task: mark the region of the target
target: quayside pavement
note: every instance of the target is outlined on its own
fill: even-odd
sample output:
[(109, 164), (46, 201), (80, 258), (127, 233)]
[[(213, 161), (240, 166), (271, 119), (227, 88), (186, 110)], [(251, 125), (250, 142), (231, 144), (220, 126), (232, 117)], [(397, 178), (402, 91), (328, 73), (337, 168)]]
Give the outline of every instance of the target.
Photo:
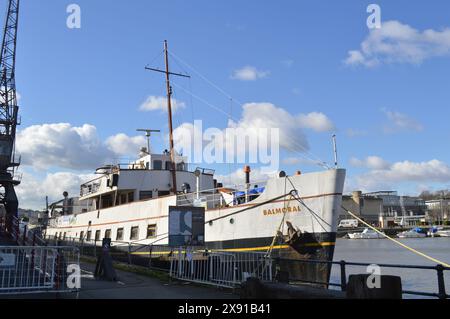
[(169, 282), (168, 280), (154, 278), (124, 271), (116, 270), (119, 281), (115, 282), (96, 280), (93, 275), (96, 265), (85, 263), (80, 264), (82, 270), (81, 289), (78, 295), (74, 293), (67, 294), (57, 293), (38, 294), (14, 296), (0, 296), (0, 299), (4, 298), (13, 299), (115, 299), (239, 299), (239, 295), (233, 294), (231, 290), (222, 290), (211, 287), (198, 286), (176, 281)]

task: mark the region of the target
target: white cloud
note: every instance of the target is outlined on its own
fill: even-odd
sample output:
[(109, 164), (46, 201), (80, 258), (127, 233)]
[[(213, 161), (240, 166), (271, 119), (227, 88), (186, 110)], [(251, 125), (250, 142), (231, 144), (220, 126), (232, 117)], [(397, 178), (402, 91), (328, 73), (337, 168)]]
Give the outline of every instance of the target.
[(372, 29), (366, 39), (362, 42), (360, 50), (352, 50), (348, 52), (348, 57), (344, 62), (348, 65), (362, 65), (370, 68), (381, 64), (400, 63), (420, 64), (425, 60), (433, 57), (446, 56), (450, 56), (450, 28), (443, 29), (442, 31), (438, 31), (430, 29), (422, 31), (417, 30), (410, 26), (397, 21), (388, 21), (383, 23), (381, 29)]
[(83, 169), (96, 167), (97, 165), (102, 164), (105, 159), (114, 155), (101, 142), (97, 135), (96, 127), (86, 124), (81, 127), (73, 127), (67, 123), (61, 123), (59, 124), (47, 124), (30, 126), (19, 132), (17, 136), (17, 147), (18, 151), (22, 156), (23, 164), (39, 168), (47, 168), (53, 166), (62, 167), (72, 169)]
[(82, 175), (65, 172), (59, 172), (57, 173), (48, 174), (44, 179), (40, 180), (30, 173), (24, 173), (23, 176), (22, 183), (16, 188), (21, 208), (28, 209), (34, 209), (39, 210), (45, 207), (45, 197), (49, 195), (49, 201), (51, 202), (59, 200), (63, 198), (63, 192), (67, 191), (71, 197), (75, 197), (79, 196), (80, 188), (81, 184), (94, 178), (94, 175)]
[[(307, 114), (292, 114), (282, 108), (278, 107), (271, 103), (248, 103), (243, 106), (243, 110), (241, 118), (238, 121), (230, 120), (227, 128), (242, 129), (248, 132), (253, 132), (255, 140), (261, 137), (256, 134), (265, 134), (259, 129), (279, 129), (279, 144), (280, 148), (291, 152), (303, 152), (309, 150), (309, 144), (303, 130), (307, 128), (319, 132), (328, 131), (334, 129), (334, 125), (328, 117), (322, 113), (315, 112)], [(191, 123), (184, 123), (174, 130), (174, 136), (177, 149), (191, 149), (194, 142), (193, 139), (194, 133), (198, 136), (202, 136), (202, 132)], [(238, 153), (243, 149), (245, 145), (238, 145)], [(227, 148), (230, 146), (224, 141), (223, 147)], [(220, 131), (225, 132), (222, 128)]]
[(373, 169), (366, 173), (353, 177), (350, 182), (351, 186), (365, 191), (375, 191), (381, 189), (397, 189), (401, 183), (417, 183), (421, 185), (428, 185), (434, 183), (450, 183), (450, 166), (443, 162), (435, 159), (427, 162), (416, 162), (406, 161), (394, 163), (384, 169)]
[[(156, 111), (158, 110), (163, 112), (167, 112), (167, 97), (157, 96), (149, 96), (146, 100), (146, 101), (142, 103), (139, 109), (141, 111), (147, 112), (148, 111)], [(186, 107), (185, 103), (172, 98), (171, 101), (172, 112), (175, 113), (181, 109)]]
[[(140, 147), (147, 145), (142, 137), (137, 137), (129, 138), (122, 134), (117, 135), (109, 138), (105, 144), (99, 137), (95, 126), (87, 124), (80, 127), (75, 127), (67, 123), (61, 123), (57, 124), (47, 124), (30, 126), (18, 132), (17, 139), (17, 148), (18, 152), (22, 157), (23, 165), (33, 167), (37, 169), (46, 169), (53, 167), (78, 170), (93, 169), (101, 165), (112, 162), (120, 156), (137, 154)], [(144, 142), (139, 145), (139, 142)]]
[(311, 112), (313, 113), (305, 114), (300, 114), (298, 118), (301, 127), (311, 129), (317, 132), (329, 132), (335, 130), (335, 126), (332, 122), (325, 114), (316, 112)]
[(384, 127), (384, 133), (391, 133), (404, 130), (415, 131), (419, 132), (424, 130), (423, 125), (414, 119), (405, 114), (398, 112), (391, 111), (384, 109), (382, 109), (390, 123), (390, 124)]
[[(195, 136), (202, 136), (203, 132), (200, 131), (198, 127), (191, 123), (183, 123), (175, 129), (173, 133), (175, 148), (178, 152), (182, 153), (183, 150), (186, 154), (186, 150), (190, 150), (194, 144), (195, 140)], [(203, 140), (202, 148), (206, 144)], [(195, 159), (190, 159), (193, 161)]]
[(248, 103), (243, 106), (243, 113), (241, 118), (238, 122), (230, 121), (229, 126), (235, 128), (251, 129), (266, 128), (278, 128), (280, 131), (280, 147), (292, 151), (304, 151), (305, 149), (309, 149), (309, 145), (300, 125), (299, 117), (291, 114), (287, 111), (270, 103)]
[(362, 160), (355, 158), (354, 157), (350, 159), (350, 164), (355, 167), (361, 167), (378, 170), (383, 169), (388, 169), (391, 165), (391, 164), (380, 157), (376, 156), (370, 156)]
[(132, 154), (137, 155), (138, 151), (143, 147), (147, 145), (146, 137), (140, 136), (130, 137), (125, 134), (121, 133), (110, 137), (106, 140), (106, 144), (110, 150), (114, 152), (115, 154), (123, 156), (132, 155)]
[(245, 66), (245, 67), (233, 71), (231, 78), (236, 80), (247, 81), (254, 81), (259, 79), (266, 78), (271, 73), (268, 71), (262, 71), (252, 66)]

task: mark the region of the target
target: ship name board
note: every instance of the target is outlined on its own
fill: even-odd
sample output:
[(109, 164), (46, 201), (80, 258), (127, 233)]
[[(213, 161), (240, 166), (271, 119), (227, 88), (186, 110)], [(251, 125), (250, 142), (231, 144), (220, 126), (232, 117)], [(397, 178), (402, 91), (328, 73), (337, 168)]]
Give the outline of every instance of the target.
[(301, 210), (300, 206), (296, 206), (290, 207), (291, 206), (287, 207), (271, 209), (268, 209), (263, 211), (264, 216), (275, 215), (281, 214), (292, 213), (300, 212)]

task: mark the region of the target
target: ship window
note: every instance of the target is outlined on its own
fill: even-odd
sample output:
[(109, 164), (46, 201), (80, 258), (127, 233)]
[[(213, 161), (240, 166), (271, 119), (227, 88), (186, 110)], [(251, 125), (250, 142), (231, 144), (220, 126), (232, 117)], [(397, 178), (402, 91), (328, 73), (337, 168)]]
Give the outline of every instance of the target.
[(99, 241), (100, 239), (101, 231), (99, 230), (97, 230), (95, 234), (95, 241)]
[(147, 230), (147, 239), (152, 238), (158, 237), (157, 236), (157, 225), (155, 224), (151, 224), (153, 225), (148, 225)]
[(58, 237), (58, 233), (56, 232), (54, 236), (55, 241)]
[(162, 161), (160, 160), (154, 160), (153, 163), (153, 170), (162, 170)]
[(185, 166), (184, 163), (178, 163), (177, 166), (177, 171), (183, 171), (185, 170)]
[(121, 228), (117, 229), (117, 231), (116, 240), (119, 241), (123, 240), (124, 237), (123, 234), (124, 229), (122, 228)]
[(105, 209), (113, 206), (112, 196), (110, 195), (103, 197), (102, 200), (102, 204), (101, 208)]
[(129, 194), (128, 192), (128, 203), (132, 203), (134, 200), (134, 192), (130, 192)]
[(87, 241), (91, 241), (92, 233), (92, 231), (88, 231), (87, 234)]
[(120, 197), (120, 204), (126, 204), (127, 202), (127, 195), (125, 194), (121, 194)]
[(151, 199), (152, 197), (152, 191), (140, 191), (139, 198), (140, 196), (140, 200), (142, 200)]
[(80, 240), (81, 242), (84, 238), (84, 232), (83, 230), (80, 234)]
[(104, 237), (108, 239), (111, 239), (111, 229), (109, 229), (105, 231), (105, 236)]
[(63, 236), (63, 240), (67, 239), (66, 238), (66, 232), (64, 232)]
[(135, 240), (139, 239), (139, 227), (132, 227), (131, 230), (130, 236), (130, 240)]

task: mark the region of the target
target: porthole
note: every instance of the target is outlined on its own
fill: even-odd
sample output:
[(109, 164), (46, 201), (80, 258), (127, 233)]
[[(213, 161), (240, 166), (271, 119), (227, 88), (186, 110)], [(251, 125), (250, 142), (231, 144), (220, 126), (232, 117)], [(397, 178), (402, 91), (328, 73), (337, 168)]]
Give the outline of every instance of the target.
[(230, 224), (234, 224), (235, 222), (236, 221), (232, 218), (231, 220), (230, 218)]
[(209, 223), (209, 226), (213, 226), (213, 222), (211, 220)]

